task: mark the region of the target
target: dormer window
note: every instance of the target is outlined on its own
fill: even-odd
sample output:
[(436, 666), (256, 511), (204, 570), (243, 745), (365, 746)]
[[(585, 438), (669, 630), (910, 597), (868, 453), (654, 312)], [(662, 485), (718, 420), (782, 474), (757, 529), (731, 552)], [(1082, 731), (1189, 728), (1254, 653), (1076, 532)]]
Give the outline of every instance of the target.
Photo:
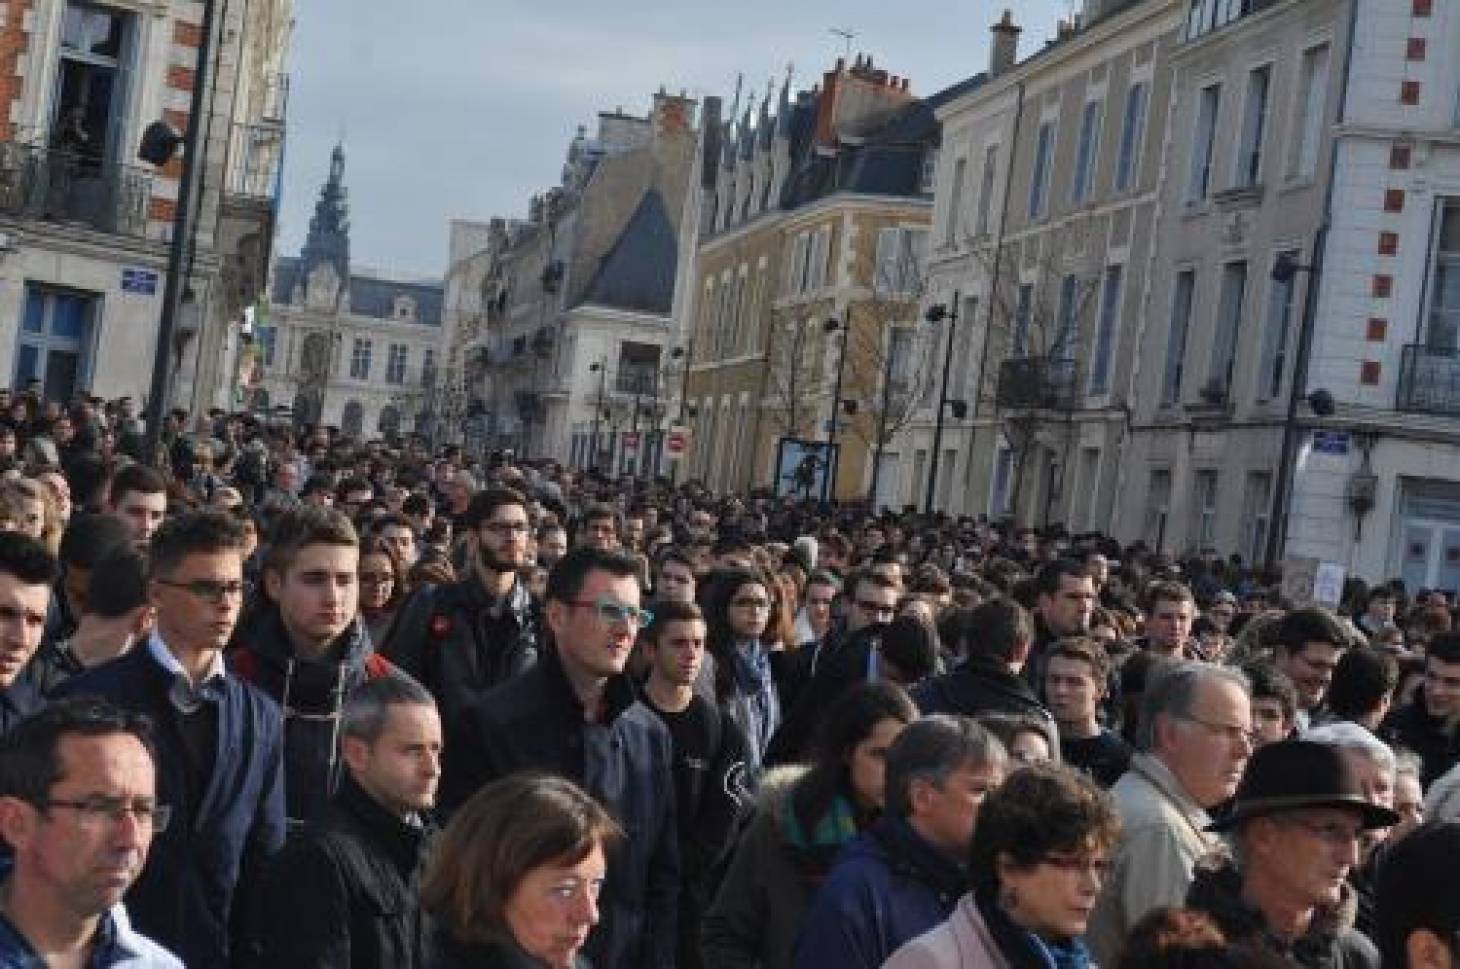
[(410, 322), (415, 320), (417, 311), (415, 300), (407, 296), (397, 296), (394, 301), (393, 318), (398, 321)]

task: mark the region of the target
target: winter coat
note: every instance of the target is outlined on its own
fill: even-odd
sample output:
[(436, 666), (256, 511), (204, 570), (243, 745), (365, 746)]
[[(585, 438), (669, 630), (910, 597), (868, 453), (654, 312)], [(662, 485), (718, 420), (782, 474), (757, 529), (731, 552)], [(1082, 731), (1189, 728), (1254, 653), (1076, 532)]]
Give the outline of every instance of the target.
[(6, 733), (22, 720), (44, 708), (47, 702), (27, 669), (9, 687), (0, 692), (0, 735)]
[(813, 899), (794, 947), (794, 965), (800, 969), (821, 969), (830, 965), (842, 969), (875, 969), (904, 944), (944, 921), (952, 912), (967, 883), (962, 865), (922, 838), (904, 818), (884, 817), (843, 849), (827, 879)]
[(1130, 768), (1110, 790), (1122, 825), (1119, 841), (1111, 857), (1109, 871), (1088, 925), (1087, 938), (1099, 964), (1113, 964), (1130, 928), (1152, 908), (1183, 905), (1197, 861), (1217, 846), (1216, 838), (1205, 830), (1211, 818), (1184, 792), (1168, 769), (1150, 754), (1136, 754)]
[(263, 944), (261, 964), (276, 969), (418, 969), (426, 965), (428, 932), (419, 905), (420, 870), (426, 855), (430, 831), (425, 825), (408, 823), (375, 802), (347, 773), (321, 820), (292, 838), (274, 865), (260, 933)]
[(779, 728), (771, 740), (764, 759), (767, 766), (801, 762), (806, 755), (816, 731), (830, 706), (857, 683), (868, 682), (871, 652), (879, 644), (884, 625), (873, 625), (848, 634), (835, 631), (829, 635), (822, 649), (811, 657), (807, 667), (811, 672), (795, 695), (794, 705), (787, 708)]
[(883, 964), (883, 969), (1010, 969), (1010, 965), (995, 940), (971, 894), (966, 894), (958, 903), (952, 915), (942, 924), (904, 944)]
[(484, 784), (522, 770), (544, 770), (573, 780), (602, 803), (626, 832), (621, 847), (610, 855), (607, 878), (599, 903), (601, 921), (590, 937), (587, 952), (598, 969), (668, 969), (673, 966), (680, 873), (670, 734), (657, 715), (638, 701), (626, 674), (609, 679), (605, 694), (607, 711), (603, 719), (590, 722), (555, 653), (550, 651), (532, 669), (475, 701), (446, 733), (441, 800), (446, 809), (455, 808)]
[(937, 713), (972, 716), (988, 713), (1000, 713), (1035, 717), (1047, 725), (1046, 733), (1051, 739), (1052, 750), (1058, 750), (1057, 730), (1052, 717), (1020, 675), (1011, 671), (1007, 665), (991, 658), (975, 656), (953, 671), (924, 681), (912, 690), (912, 698), (924, 715)]
[(1209, 915), (1224, 934), (1229, 944), (1249, 945), (1276, 955), (1283, 964), (1308, 969), (1380, 969), (1380, 958), (1373, 943), (1354, 928), (1355, 900), (1349, 885), (1343, 883), (1338, 903), (1318, 908), (1305, 935), (1295, 940), (1281, 938), (1268, 931), (1262, 913), (1245, 902), (1242, 897), (1242, 877), (1228, 857), (1218, 854), (1199, 865), (1185, 902), (1186, 906)]
[[(549, 969), (548, 964), (532, 957), (511, 941), (501, 941), (464, 943), (442, 933), (437, 936), (434, 947), (435, 953), (427, 965), (427, 969)], [(592, 969), (592, 964), (580, 953), (574, 960), (573, 969)]]
[(1432, 716), (1427, 710), (1422, 685), (1415, 694), (1412, 702), (1391, 712), (1382, 723), (1378, 735), (1389, 744), (1403, 747), (1419, 755), (1422, 761), (1421, 782), (1426, 789), (1460, 761), (1460, 730), (1453, 729), (1443, 720)]
[(544, 628), (540, 608), (531, 598), (524, 583), (518, 579), (499, 615), (475, 574), (468, 574), (465, 579), (450, 585), (427, 585), (413, 593), (401, 607), (388, 641), (381, 646), (382, 654), (422, 683), (437, 699), (443, 723), (452, 724), (478, 697), (527, 670), (539, 659)]
[(808, 769), (798, 765), (774, 769), (764, 776), (758, 792), (756, 813), (741, 838), (701, 926), (701, 949), (706, 969), (789, 969), (795, 938), (815, 890), (822, 884), (839, 850), (859, 833), (859, 824), (846, 802), (841, 800), (813, 832), (805, 832), (793, 813), (793, 795)]
[(263, 875), (286, 837), (281, 717), (278, 706), (260, 690), (232, 674), (203, 687), (204, 696), (217, 710), (217, 753), (199, 805), (189, 804), (185, 764), (188, 757), (172, 696), (173, 675), (155, 658), (149, 645), (139, 645), (124, 655), (61, 684), (57, 696), (99, 696), (152, 720), (158, 803), (173, 808), (174, 822), (154, 834), (144, 870), (124, 898), (135, 928), (173, 950), (188, 966), (224, 967), (246, 961)]
[(228, 659), (231, 671), (261, 689), (280, 705), (284, 728), (286, 812), (292, 830), (320, 819), (340, 779), (339, 734), (344, 703), (362, 683), (395, 673), (395, 667), (375, 652), (359, 618), (354, 621), (320, 660), (297, 658), (276, 606), (269, 605), (250, 617), (246, 627), (238, 629)]

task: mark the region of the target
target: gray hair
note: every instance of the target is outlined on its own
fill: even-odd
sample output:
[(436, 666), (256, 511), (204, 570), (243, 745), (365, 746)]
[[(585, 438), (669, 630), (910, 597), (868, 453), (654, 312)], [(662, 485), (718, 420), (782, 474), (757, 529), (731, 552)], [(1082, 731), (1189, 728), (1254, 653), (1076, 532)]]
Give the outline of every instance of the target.
[(342, 737), (360, 739), (372, 745), (384, 731), (391, 706), (423, 706), (435, 708), (435, 701), (431, 693), (414, 679), (399, 671), (361, 683), (350, 696), (343, 709), (341, 732)]
[(1395, 754), (1391, 747), (1361, 725), (1352, 721), (1337, 721), (1311, 729), (1303, 735), (1303, 739), (1326, 744), (1341, 750), (1351, 750), (1361, 753), (1387, 773), (1392, 778), (1396, 777), (1397, 765)]
[(1245, 675), (1234, 669), (1196, 661), (1179, 661), (1154, 667), (1142, 698), (1138, 728), (1136, 734), (1136, 746), (1140, 751), (1151, 752), (1156, 748), (1157, 720), (1163, 716), (1179, 719), (1190, 718), (1201, 684), (1209, 682), (1227, 682), (1239, 687), (1246, 693), (1250, 693), (1249, 683)]
[(1423, 762), (1419, 755), (1412, 751), (1404, 748), (1390, 748), (1394, 750), (1395, 760), (1395, 770), (1396, 782), (1399, 777), (1407, 775), (1414, 777), (1417, 781), (1421, 781)]
[(916, 780), (929, 781), (940, 787), (954, 771), (967, 766), (1004, 765), (1008, 758), (1002, 743), (990, 732), (969, 717), (935, 714), (920, 718), (907, 726), (887, 751), (885, 776), (886, 807), (889, 814), (905, 819), (911, 815), (911, 785)]

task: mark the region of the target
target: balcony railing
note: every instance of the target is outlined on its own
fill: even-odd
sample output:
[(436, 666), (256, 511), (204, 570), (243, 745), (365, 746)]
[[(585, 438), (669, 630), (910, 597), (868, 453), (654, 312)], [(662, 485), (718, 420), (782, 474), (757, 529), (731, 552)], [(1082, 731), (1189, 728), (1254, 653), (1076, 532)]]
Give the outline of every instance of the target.
[(1404, 347), (1399, 378), (1397, 409), (1406, 412), (1418, 412), (1446, 415), (1460, 415), (1460, 349), (1411, 344)]
[(1074, 360), (1048, 357), (1017, 357), (1004, 360), (1000, 365), (996, 390), (996, 402), (1002, 408), (1037, 408), (1057, 410), (1073, 409), (1075, 402), (1076, 368)]
[(235, 124), (230, 137), (227, 189), (229, 194), (237, 198), (272, 202), (278, 198), (283, 154), (283, 130), (272, 126)]
[(89, 158), (43, 146), (0, 141), (0, 213), (34, 219), (82, 225), (95, 230), (125, 236), (146, 237), (148, 213), (153, 177), (147, 169)]
[(628, 369), (619, 371), (614, 380), (612, 390), (617, 394), (651, 396), (655, 394), (658, 381), (657, 369), (652, 368), (644, 370)]

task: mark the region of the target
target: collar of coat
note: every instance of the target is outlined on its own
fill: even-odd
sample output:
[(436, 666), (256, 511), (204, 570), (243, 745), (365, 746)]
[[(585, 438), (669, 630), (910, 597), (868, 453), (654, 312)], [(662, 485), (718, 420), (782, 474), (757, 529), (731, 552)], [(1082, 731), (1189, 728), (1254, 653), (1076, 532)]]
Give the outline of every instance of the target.
[(1242, 898), (1243, 877), (1231, 856), (1223, 851), (1206, 857), (1198, 864), (1187, 898), (1187, 906), (1211, 916), (1230, 942), (1255, 944), (1278, 953), (1294, 963), (1303, 966), (1325, 965), (1333, 945), (1341, 934), (1353, 928), (1357, 910), (1357, 898), (1347, 883), (1340, 884), (1340, 897), (1334, 902), (1317, 906), (1305, 935), (1296, 939), (1285, 939), (1269, 931), (1263, 913)]

